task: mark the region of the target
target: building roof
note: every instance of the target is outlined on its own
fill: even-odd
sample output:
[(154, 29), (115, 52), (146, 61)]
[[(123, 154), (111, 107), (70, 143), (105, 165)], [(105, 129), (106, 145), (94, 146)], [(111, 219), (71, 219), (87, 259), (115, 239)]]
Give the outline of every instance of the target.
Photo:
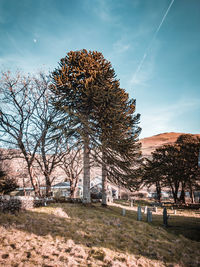
[(64, 188), (68, 187), (67, 188), (70, 186), (70, 182), (66, 181), (68, 182), (61, 182), (52, 186), (54, 188), (60, 188), (60, 187)]

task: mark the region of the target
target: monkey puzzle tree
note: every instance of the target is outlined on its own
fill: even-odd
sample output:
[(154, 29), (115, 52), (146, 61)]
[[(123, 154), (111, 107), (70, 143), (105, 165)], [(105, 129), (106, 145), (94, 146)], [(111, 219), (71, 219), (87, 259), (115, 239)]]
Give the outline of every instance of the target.
[(102, 175), (102, 204), (107, 205), (106, 189), (107, 179), (127, 187), (131, 189), (136, 186), (136, 179), (138, 175), (136, 173), (136, 167), (140, 161), (140, 145), (138, 142), (138, 136), (140, 132), (140, 128), (137, 126), (139, 122), (139, 114), (134, 115), (135, 109), (135, 100), (129, 100), (128, 95), (124, 90), (116, 86), (116, 88), (112, 89), (110, 93), (110, 101), (106, 101), (105, 97), (101, 96), (101, 104), (96, 115), (99, 132), (99, 140), (101, 144)]
[[(128, 96), (123, 89), (119, 88), (119, 81), (116, 79), (114, 70), (109, 61), (105, 60), (102, 54), (97, 52), (87, 52), (86, 50), (69, 52), (65, 58), (61, 59), (59, 66), (52, 74), (53, 81), (53, 85), (51, 89), (54, 94), (53, 103), (56, 109), (66, 114), (73, 123), (74, 134), (83, 142), (84, 166), (83, 199), (86, 203), (90, 203), (90, 194), (89, 190), (90, 184), (90, 155), (91, 151), (100, 152), (97, 158), (101, 158), (103, 180), (108, 170), (105, 166), (111, 167), (111, 163), (108, 162), (108, 154), (114, 159), (114, 153), (117, 160), (124, 154), (123, 164), (125, 167), (125, 157), (127, 165), (128, 159), (128, 148), (130, 148), (134, 137), (136, 140), (136, 132), (133, 131), (134, 126), (133, 121), (137, 119), (132, 116), (135, 106), (132, 101), (128, 101)], [(121, 155), (116, 154), (121, 150)]]
[(51, 89), (54, 94), (53, 103), (56, 109), (68, 115), (72, 122), (72, 126), (77, 138), (80, 138), (83, 144), (83, 162), (84, 168), (83, 191), (83, 200), (86, 204), (91, 202), (90, 195), (90, 151), (93, 138), (89, 138), (94, 135), (95, 130), (93, 127), (93, 123), (94, 119), (93, 112), (96, 107), (97, 100), (96, 102), (95, 96), (100, 88), (98, 82), (100, 76), (104, 75), (105, 67), (107, 63), (102, 54), (97, 52), (87, 52), (85, 49), (80, 51), (70, 52), (65, 56), (67, 57), (61, 59), (58, 68), (52, 73), (53, 85)]

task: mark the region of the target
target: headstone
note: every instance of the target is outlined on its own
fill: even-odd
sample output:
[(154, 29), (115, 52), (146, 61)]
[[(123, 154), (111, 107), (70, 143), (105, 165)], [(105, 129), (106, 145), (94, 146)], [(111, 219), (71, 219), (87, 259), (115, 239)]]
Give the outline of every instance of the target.
[(5, 195), (4, 194), (3, 199), (9, 201), (10, 199), (10, 195)]
[(144, 210), (144, 214), (147, 214), (147, 206), (145, 206)]
[(152, 211), (150, 211), (150, 222), (152, 222)]
[(152, 213), (150, 209), (151, 208), (147, 208), (147, 222), (152, 222)]
[(174, 210), (174, 215), (176, 215), (176, 210)]
[(122, 209), (122, 215), (125, 216), (126, 212), (126, 210), (124, 209)]
[(168, 224), (168, 220), (167, 209), (168, 208), (164, 207), (163, 212), (163, 222), (164, 226), (166, 226), (167, 228)]
[(140, 221), (142, 220), (142, 215), (141, 208), (142, 207), (138, 206), (137, 213), (137, 220)]

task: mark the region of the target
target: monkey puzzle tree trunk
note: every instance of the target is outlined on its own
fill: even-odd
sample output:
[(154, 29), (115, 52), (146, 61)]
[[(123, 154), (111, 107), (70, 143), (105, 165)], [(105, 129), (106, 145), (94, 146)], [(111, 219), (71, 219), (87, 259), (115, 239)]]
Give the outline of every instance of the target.
[(107, 206), (107, 172), (105, 160), (104, 150), (102, 153), (102, 161), (103, 159), (102, 166), (102, 206)]
[(90, 151), (89, 146), (89, 138), (87, 135), (84, 139), (84, 147), (83, 164), (84, 171), (83, 184), (83, 203), (91, 203), (90, 190), (90, 160), (89, 155)]

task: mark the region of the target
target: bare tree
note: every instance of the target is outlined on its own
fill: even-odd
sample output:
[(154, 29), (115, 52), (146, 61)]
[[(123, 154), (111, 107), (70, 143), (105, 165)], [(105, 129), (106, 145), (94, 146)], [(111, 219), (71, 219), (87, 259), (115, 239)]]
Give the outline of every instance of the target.
[(80, 175), (83, 170), (83, 156), (82, 149), (80, 145), (79, 144), (76, 148), (76, 149), (67, 149), (68, 153), (64, 156), (62, 160), (62, 164), (60, 166), (64, 171), (67, 177), (66, 180), (70, 182), (70, 196), (71, 198), (75, 198), (77, 191), (78, 187), (78, 183)]
[(31, 183), (36, 195), (39, 195), (39, 189), (38, 184), (36, 180), (33, 175), (33, 169), (32, 171), (33, 164), (38, 147), (40, 143), (40, 138), (34, 136), (37, 135), (37, 129), (33, 123), (33, 115), (39, 102), (41, 97), (46, 89), (47, 88), (42, 88), (38, 96), (38, 92), (35, 91), (36, 80), (28, 76), (23, 76), (19, 73), (13, 75), (9, 72), (3, 72), (0, 82), (0, 101), (1, 105), (0, 110), (0, 142), (5, 144), (7, 148), (19, 148), (26, 162), (29, 176)]
[(51, 177), (53, 171), (60, 163), (62, 159), (66, 153), (66, 148), (65, 144), (66, 138), (62, 138), (62, 134), (56, 125), (59, 120), (59, 113), (52, 109), (51, 102), (48, 100), (51, 98), (49, 89), (49, 79), (44, 76), (45, 75), (40, 75), (40, 79), (36, 79), (36, 91), (40, 92), (41, 88), (45, 88), (44, 94), (40, 98), (40, 100), (37, 105), (33, 114), (32, 122), (37, 129), (37, 133), (35, 132), (34, 138), (36, 143), (39, 137), (40, 141), (37, 150), (37, 154), (35, 160), (45, 179), (46, 192), (46, 196), (49, 196), (51, 191), (51, 186), (53, 181), (55, 177)]
[[(59, 122), (62, 118), (62, 114), (52, 108), (50, 98), (51, 100), (51, 92), (49, 89), (50, 84), (48, 77), (42, 74), (36, 77), (29, 77), (23, 76), (18, 73), (13, 77), (10, 72), (6, 73), (2, 73), (2, 77), (0, 81), (0, 101), (1, 105), (0, 112), (0, 142), (4, 144), (7, 148), (18, 148), (20, 152), (15, 156), (24, 158), (27, 166), (27, 169), (31, 184), (34, 190), (36, 195), (40, 195), (40, 183), (38, 171), (39, 169), (45, 179), (46, 193), (47, 197), (50, 195), (51, 187), (54, 177), (52, 177), (53, 170), (60, 164), (63, 158), (67, 159), (66, 152), (69, 156), (71, 152), (65, 150), (70, 147), (70, 135), (68, 132), (70, 128), (69, 121), (65, 115), (64, 121), (65, 127), (60, 128)], [(72, 162), (67, 161), (68, 171), (77, 160), (78, 151), (75, 158), (73, 158)], [(73, 175), (78, 176), (77, 171)]]

